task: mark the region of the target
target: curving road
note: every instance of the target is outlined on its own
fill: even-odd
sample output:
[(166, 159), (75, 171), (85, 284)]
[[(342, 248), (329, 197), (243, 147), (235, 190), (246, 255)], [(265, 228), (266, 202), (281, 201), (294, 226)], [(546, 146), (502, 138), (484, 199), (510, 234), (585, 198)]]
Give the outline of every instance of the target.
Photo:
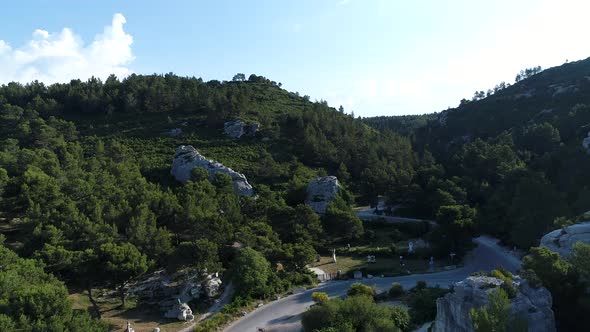
[(357, 216), (364, 220), (372, 220), (381, 219), (387, 222), (392, 223), (420, 222), (424, 221), (428, 221), (431, 225), (436, 225), (435, 221), (420, 219), (403, 217), (395, 216), (384, 215), (384, 214), (380, 215), (374, 213), (374, 208), (368, 207), (364, 207), (357, 210), (356, 211)]
[(225, 329), (225, 332), (255, 332), (259, 328), (263, 328), (267, 331), (301, 331), (300, 315), (312, 304), (311, 293), (316, 291), (325, 292), (331, 297), (343, 296), (351, 284), (359, 281), (367, 285), (374, 286), (380, 291), (388, 290), (393, 282), (399, 282), (406, 288), (414, 287), (416, 281), (423, 280), (430, 285), (438, 285), (445, 287), (464, 279), (473, 272), (483, 270), (490, 270), (502, 266), (514, 272), (520, 268), (520, 259), (504, 248), (498, 245), (495, 239), (484, 235), (473, 240), (478, 246), (466, 257), (464, 267), (457, 269), (438, 273), (420, 274), (396, 277), (341, 281), (331, 281), (320, 284), (318, 287), (271, 302), (253, 311), (241, 318)]

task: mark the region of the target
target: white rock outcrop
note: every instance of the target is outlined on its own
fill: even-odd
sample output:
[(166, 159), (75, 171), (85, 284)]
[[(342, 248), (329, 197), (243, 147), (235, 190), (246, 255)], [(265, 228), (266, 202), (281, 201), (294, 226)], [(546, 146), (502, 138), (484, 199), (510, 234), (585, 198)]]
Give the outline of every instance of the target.
[(238, 120), (229, 121), (224, 123), (224, 132), (227, 136), (238, 139), (245, 135), (246, 136), (254, 136), (259, 129), (260, 125), (257, 123), (246, 124), (244, 121), (237, 119)]
[[(503, 281), (497, 278), (482, 276), (472, 276), (454, 285), (454, 291), (437, 300), (437, 313), (432, 332), (439, 332), (453, 331), (458, 332), (474, 332), (469, 313), (472, 308), (479, 308), (488, 304), (488, 294), (501, 286)], [(526, 281), (516, 276), (513, 282), (518, 289), (518, 293), (511, 301), (511, 313), (526, 320), (528, 324), (528, 330), (532, 332), (551, 332), (556, 331), (554, 314), (551, 308), (552, 304), (552, 298), (548, 290), (542, 287), (536, 289), (529, 286)]]
[(193, 321), (194, 319), (195, 318), (191, 309), (186, 303), (179, 303), (165, 313), (165, 318), (175, 318), (181, 321)]
[(590, 245), (590, 222), (585, 222), (568, 226), (563, 229), (557, 229), (543, 236), (540, 242), (540, 246), (546, 247), (566, 258), (569, 256), (573, 246), (576, 242), (582, 242)]
[(323, 177), (319, 177), (311, 181), (307, 187), (306, 194), (305, 204), (309, 206), (317, 213), (321, 214), (325, 213), (328, 205), (337, 195), (340, 189), (340, 185), (336, 176), (325, 176)]
[(139, 299), (144, 303), (158, 305), (165, 314), (174, 318), (178, 316), (182, 311), (178, 304), (186, 303), (196, 299), (204, 301), (210, 301), (215, 297), (221, 293), (222, 282), (217, 274), (209, 274), (198, 271), (194, 269), (184, 269), (168, 275), (164, 270), (157, 271), (130, 285), (128, 293)]
[(207, 159), (202, 155), (192, 145), (182, 145), (177, 148), (172, 164), (171, 173), (175, 178), (177, 180), (184, 183), (190, 179), (191, 175), (191, 170), (196, 167), (202, 168), (208, 171), (211, 178), (212, 178), (218, 173), (223, 173), (228, 175), (232, 178), (234, 188), (237, 194), (243, 196), (253, 196), (253, 188), (248, 182), (244, 174), (235, 171), (218, 162)]

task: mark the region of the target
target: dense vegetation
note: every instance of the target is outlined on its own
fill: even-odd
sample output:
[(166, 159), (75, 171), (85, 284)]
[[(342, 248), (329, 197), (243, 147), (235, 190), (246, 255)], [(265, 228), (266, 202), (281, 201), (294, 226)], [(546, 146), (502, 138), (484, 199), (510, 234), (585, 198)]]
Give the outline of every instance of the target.
[[(112, 76), (104, 82), (94, 79), (47, 86), (37, 82), (25, 85), (11, 83), (0, 88), (0, 218), (8, 237), (5, 245), (22, 256), (40, 261), (45, 269), (72, 287), (84, 289), (99, 315), (92, 289), (109, 287), (117, 290), (124, 306), (127, 285), (139, 276), (161, 268), (173, 270), (188, 266), (238, 275), (237, 290), (242, 297), (265, 297), (285, 291), (293, 284), (313, 283), (313, 279), (304, 268), (326, 244), (335, 241), (350, 241), (362, 236), (363, 226), (350, 207), (353, 200), (368, 201), (392, 188), (409, 185), (416, 162), (409, 140), (392, 133), (382, 134), (357, 120), (328, 107), (325, 102), (315, 102), (283, 90), (277, 84), (259, 76), (224, 83), (170, 75), (130, 76), (121, 82)], [(257, 199), (235, 196), (229, 177), (221, 175), (211, 179), (196, 170), (189, 184), (176, 183), (170, 174), (170, 165), (176, 146), (191, 143), (205, 155), (246, 174), (256, 191)], [(306, 185), (314, 176), (336, 174), (346, 188), (322, 218), (303, 204)], [(223, 122), (235, 118), (260, 122), (261, 129), (257, 136), (233, 140), (222, 134)], [(172, 137), (164, 133), (171, 128), (182, 128), (182, 136)]]
[[(94, 305), (93, 288), (116, 288), (124, 305), (127, 285), (139, 276), (163, 268), (174, 270), (188, 266), (236, 275), (238, 296), (260, 298), (286, 291), (291, 285), (314, 282), (303, 267), (331, 246), (364, 240), (364, 227), (351, 208), (351, 203), (374, 203), (378, 195), (386, 195), (391, 203), (404, 205), (396, 213), (438, 220), (439, 226), (430, 233), (435, 256), (462, 255), (471, 247), (470, 238), (479, 231), (496, 235), (506, 243), (524, 248), (537, 245), (542, 233), (572, 222), (590, 206), (590, 180), (584, 173), (590, 166), (590, 156), (580, 145), (590, 126), (590, 59), (542, 71), (538, 67), (520, 72), (515, 85), (501, 83), (487, 93), (480, 91), (470, 100), (463, 100), (458, 108), (431, 115), (358, 120), (326, 105), (281, 89), (281, 85), (260, 76), (236, 75), (232, 81), (208, 81), (171, 75), (132, 75), (122, 81), (112, 76), (104, 82), (94, 79), (47, 86), (38, 82), (22, 85), (14, 82), (0, 88), (0, 223), (7, 238), (2, 249), (6, 256), (41, 265), (57, 298), (65, 301), (64, 285), (84, 289)], [(210, 178), (197, 171), (186, 185), (175, 182), (169, 171), (175, 147), (190, 143), (205, 155), (245, 174), (254, 186), (257, 198), (235, 196), (228, 176)], [(345, 189), (321, 217), (303, 204), (306, 184), (315, 176), (336, 174)], [(572, 288), (551, 284), (552, 279), (529, 262), (530, 268), (554, 292), (558, 317), (568, 324), (568, 307), (562, 302), (587, 278), (588, 270), (578, 267), (570, 269), (586, 277), (571, 280)], [(224, 122), (238, 118), (262, 125), (255, 136), (233, 140), (222, 134)], [(94, 324), (83, 314), (77, 315), (66, 307), (56, 312), (55, 322), (67, 330), (71, 324)], [(12, 314), (22, 309), (18, 301), (9, 309), (1, 310), (7, 324), (38, 324)], [(349, 301), (334, 302), (332, 310), (340, 311), (367, 300), (353, 295)], [(172, 128), (182, 128), (180, 137), (165, 134)], [(390, 322), (358, 322), (368, 327)], [(556, 273), (573, 278), (565, 267)], [(8, 290), (17, 294), (17, 285), (8, 283)]]
[[(487, 92), (477, 92), (471, 100), (463, 100), (458, 108), (443, 111), (434, 119), (429, 115), (413, 118), (413, 122), (421, 122), (410, 134), (414, 147), (421, 159), (411, 185), (403, 194), (392, 193), (393, 200), (406, 203), (405, 213), (433, 218), (450, 211), (442, 206), (452, 205), (456, 208), (467, 205), (476, 209), (475, 214), (469, 213), (470, 230), (493, 234), (509, 244), (524, 248), (536, 245), (543, 234), (555, 228), (554, 221), (561, 216), (573, 221), (590, 207), (590, 180), (584, 172), (590, 165), (590, 155), (584, 151), (581, 144), (590, 128), (590, 60), (584, 60), (541, 71), (539, 66), (521, 71), (512, 86), (503, 82)], [(407, 119), (382, 117), (364, 120), (378, 127), (394, 131)]]

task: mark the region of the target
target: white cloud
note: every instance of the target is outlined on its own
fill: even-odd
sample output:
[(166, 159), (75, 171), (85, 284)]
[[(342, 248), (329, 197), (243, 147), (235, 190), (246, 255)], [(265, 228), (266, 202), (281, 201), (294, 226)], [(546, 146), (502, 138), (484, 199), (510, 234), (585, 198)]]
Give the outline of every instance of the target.
[(70, 28), (65, 28), (60, 32), (53, 33), (40, 29), (35, 30), (32, 35), (32, 39), (20, 48), (13, 48), (0, 38), (0, 83), (6, 83), (12, 81), (27, 82), (38, 80), (46, 83), (65, 82), (75, 78), (86, 79), (93, 76), (105, 79), (112, 73), (120, 77), (128, 76), (132, 71), (126, 66), (134, 60), (131, 48), (133, 37), (124, 31), (123, 26), (126, 22), (125, 16), (118, 13), (113, 16), (111, 25), (105, 26), (103, 32), (95, 36), (93, 42), (87, 46)]

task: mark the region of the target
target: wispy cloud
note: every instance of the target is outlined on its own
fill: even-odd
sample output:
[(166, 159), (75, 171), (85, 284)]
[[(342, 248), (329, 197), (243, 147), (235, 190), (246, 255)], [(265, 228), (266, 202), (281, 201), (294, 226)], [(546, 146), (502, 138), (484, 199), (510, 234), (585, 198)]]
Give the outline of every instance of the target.
[(131, 49), (133, 37), (124, 31), (123, 27), (126, 22), (125, 16), (118, 13), (113, 16), (111, 24), (104, 27), (103, 32), (96, 35), (92, 43), (85, 45), (81, 38), (68, 28), (63, 28), (61, 32), (51, 33), (41, 29), (35, 30), (32, 35), (32, 39), (20, 47), (14, 48), (0, 38), (0, 84), (12, 81), (27, 82), (34, 80), (38, 80), (46, 83), (65, 82), (75, 78), (86, 79), (93, 76), (105, 79), (110, 73), (122, 77), (130, 74), (131, 70), (126, 66), (135, 59)]
[(338, 2), (338, 5), (345, 5), (351, 2), (351, 0), (342, 0)]

